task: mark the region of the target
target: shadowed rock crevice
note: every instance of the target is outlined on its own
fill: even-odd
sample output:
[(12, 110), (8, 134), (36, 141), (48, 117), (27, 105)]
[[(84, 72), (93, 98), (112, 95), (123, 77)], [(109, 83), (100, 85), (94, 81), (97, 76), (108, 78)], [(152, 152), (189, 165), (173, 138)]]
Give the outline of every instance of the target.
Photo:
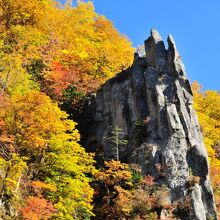
[[(92, 107), (96, 109), (93, 116), (95, 123), (94, 127), (90, 130), (93, 132), (88, 139), (95, 138), (97, 145), (102, 147), (105, 159), (115, 159), (116, 154), (115, 147), (104, 140), (109, 136), (116, 126), (120, 128), (124, 133), (120, 138), (128, 140), (127, 146), (119, 146), (119, 159), (131, 163), (138, 163), (142, 168), (144, 174), (148, 174), (154, 176), (155, 180), (158, 184), (165, 184), (170, 189), (172, 202), (176, 202), (183, 199), (187, 196), (191, 198), (192, 203), (191, 208), (188, 212), (184, 212), (184, 216), (179, 215), (180, 219), (204, 220), (209, 219), (217, 219), (213, 194), (209, 178), (209, 174), (208, 159), (206, 150), (196, 114), (193, 108), (193, 97), (189, 82), (186, 75), (185, 68), (175, 44), (172, 36), (168, 35), (168, 49), (166, 49), (163, 41), (159, 34), (156, 30), (152, 30), (151, 35), (145, 42), (146, 57), (141, 58), (135, 53), (133, 65), (128, 69), (120, 73), (115, 77), (104, 84), (97, 93), (95, 101)], [(201, 180), (193, 185), (189, 186), (189, 178), (193, 176), (198, 176)], [(163, 169), (164, 174), (162, 177), (156, 168), (159, 163)], [(89, 140), (87, 145), (90, 145)]]

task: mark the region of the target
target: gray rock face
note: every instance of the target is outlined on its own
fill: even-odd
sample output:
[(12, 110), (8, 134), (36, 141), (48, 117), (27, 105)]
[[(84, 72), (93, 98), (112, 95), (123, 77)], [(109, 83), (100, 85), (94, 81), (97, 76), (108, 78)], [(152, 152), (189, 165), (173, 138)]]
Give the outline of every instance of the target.
[[(207, 154), (203, 139), (196, 114), (193, 108), (193, 97), (189, 82), (186, 75), (184, 66), (173, 39), (170, 34), (168, 38), (168, 49), (166, 49), (164, 43), (156, 30), (152, 30), (151, 35), (145, 42), (146, 57), (140, 58), (138, 54), (135, 54), (133, 65), (128, 69), (120, 73), (114, 78), (105, 83), (97, 93), (95, 103), (95, 119), (96, 127), (94, 130), (93, 140), (96, 139), (97, 145), (102, 146), (104, 151), (104, 155), (106, 159), (114, 159), (116, 154), (115, 147), (105, 137), (109, 137), (112, 131), (117, 125), (123, 132), (119, 138), (128, 140), (128, 145), (119, 146), (119, 156), (120, 160), (130, 163), (137, 163), (142, 167), (144, 174), (153, 175), (157, 183), (167, 185), (171, 192), (171, 202), (182, 200), (187, 196), (191, 198), (192, 203), (192, 207), (185, 217), (178, 217), (181, 219), (196, 219), (200, 220), (211, 219), (217, 219), (212, 190), (209, 177), (209, 170)], [(189, 187), (189, 180), (190, 176), (200, 176), (200, 181)], [(161, 171), (157, 170), (160, 165)]]

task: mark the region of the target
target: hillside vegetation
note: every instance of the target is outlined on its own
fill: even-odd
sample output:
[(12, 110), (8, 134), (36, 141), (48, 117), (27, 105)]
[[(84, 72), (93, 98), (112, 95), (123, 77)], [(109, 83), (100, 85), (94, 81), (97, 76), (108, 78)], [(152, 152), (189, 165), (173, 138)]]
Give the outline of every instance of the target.
[(92, 214), (92, 206), (93, 190), (90, 183), (95, 172), (94, 161), (91, 154), (86, 153), (84, 149), (78, 144), (80, 136), (75, 127), (76, 123), (68, 119), (68, 115), (57, 106), (69, 99), (74, 102), (80, 97), (96, 89), (106, 80), (131, 63), (133, 51), (131, 44), (126, 37), (121, 35), (106, 18), (95, 13), (93, 3), (81, 3), (73, 9), (69, 4), (61, 5), (54, 1), (50, 0), (0, 0), (0, 186), (0, 216), (4, 219), (14, 219), (18, 217), (25, 219), (47, 219), (51, 218), (58, 219), (88, 219)]

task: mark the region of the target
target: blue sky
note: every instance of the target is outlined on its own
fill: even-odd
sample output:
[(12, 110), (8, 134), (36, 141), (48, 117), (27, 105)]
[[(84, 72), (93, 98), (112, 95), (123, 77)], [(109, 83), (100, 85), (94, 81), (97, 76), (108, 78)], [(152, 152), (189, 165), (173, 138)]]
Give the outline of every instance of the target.
[(184, 1), (171, 0), (93, 0), (97, 13), (104, 15), (113, 22), (116, 28), (122, 33), (128, 36), (133, 43), (134, 47), (143, 43), (144, 41), (149, 35), (151, 28), (156, 28), (164, 39), (166, 41), (167, 36), (170, 32), (176, 41), (177, 47), (183, 59), (190, 81), (196, 80), (202, 85), (203, 89), (211, 89), (220, 91), (220, 6), (220, 0), (182, 0)]

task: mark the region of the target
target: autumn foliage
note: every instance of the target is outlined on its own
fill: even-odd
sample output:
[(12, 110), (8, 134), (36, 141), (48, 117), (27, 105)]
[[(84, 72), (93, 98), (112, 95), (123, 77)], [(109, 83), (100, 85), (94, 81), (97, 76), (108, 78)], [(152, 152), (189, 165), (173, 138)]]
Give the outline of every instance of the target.
[(95, 189), (96, 191), (94, 200), (95, 204), (95, 209), (94, 209), (97, 219), (112, 219), (112, 220), (116, 218), (121, 219), (145, 219), (154, 220), (159, 219), (159, 215), (161, 208), (170, 209), (170, 202), (165, 199), (169, 196), (169, 190), (165, 186), (161, 186), (155, 183), (154, 179), (151, 175), (142, 176), (141, 172), (141, 168), (137, 165), (133, 166), (134, 164), (129, 165), (116, 161), (112, 160), (112, 161), (105, 162), (105, 169), (100, 170), (96, 175), (96, 180)]
[(201, 86), (196, 81), (192, 85), (194, 96), (194, 106), (196, 110), (200, 124), (204, 137), (205, 143), (209, 156), (210, 168), (210, 172), (212, 183), (214, 190), (218, 212), (220, 214), (220, 153), (219, 155), (220, 149), (220, 94), (216, 91), (208, 90), (202, 93)]
[[(6, 210), (5, 216), (9, 215), (14, 216), (19, 215), (19, 209), (26, 220), (31, 218), (27, 216), (32, 216), (32, 219), (39, 219), (39, 213), (46, 218), (52, 215), (61, 216), (69, 216), (70, 220), (72, 215), (84, 216), (92, 214), (92, 208), (91, 204), (93, 191), (89, 184), (91, 180), (87, 175), (92, 175), (95, 171), (93, 163), (92, 155), (87, 154), (83, 148), (77, 143), (79, 140), (79, 134), (75, 127), (75, 123), (67, 119), (67, 114), (61, 111), (56, 103), (53, 103), (49, 97), (38, 91), (31, 91), (30, 93), (13, 95), (2, 100), (0, 113), (1, 123), (0, 129), (1, 133), (0, 141), (1, 149), (1, 171), (4, 175), (1, 176), (1, 196), (2, 202), (8, 204), (12, 213)], [(63, 185), (67, 185), (64, 190)]]
[(27, 220), (31, 220), (46, 219), (44, 220), (51, 218), (51, 217), (55, 210), (51, 202), (49, 202), (43, 198), (33, 197), (32, 198), (31, 196), (27, 198), (25, 207), (21, 209), (21, 214), (23, 219)]
[(79, 143), (80, 136), (76, 127), (76, 123), (69, 119), (67, 113), (59, 109), (61, 105), (73, 106), (84, 96), (88, 93), (94, 91), (105, 81), (131, 64), (133, 52), (130, 41), (116, 30), (112, 23), (103, 16), (97, 14), (91, 2), (86, 3), (79, 1), (77, 7), (71, 7), (69, 0), (64, 6), (53, 0), (0, 0), (0, 184), (0, 201), (3, 205), (0, 209), (0, 218), (45, 219), (87, 219), (93, 215), (92, 210), (93, 189), (89, 186), (95, 173), (93, 155), (86, 153)]
[[(85, 94), (95, 90), (105, 81), (113, 76), (124, 68), (128, 67), (132, 61), (134, 51), (128, 39), (117, 31), (111, 22), (103, 16), (99, 15), (94, 11), (94, 7), (91, 2), (85, 3), (79, 2), (77, 7), (72, 7), (67, 3), (61, 6), (58, 2), (51, 0), (38, 1), (38, 0), (29, 1), (21, 0), (0, 0), (0, 18), (1, 22), (0, 29), (0, 46), (3, 58), (7, 54), (7, 62), (16, 57), (16, 66), (29, 73), (32, 79), (38, 82), (43, 90), (54, 99), (60, 102), (64, 99), (63, 94), (68, 87), (74, 85), (76, 91)], [(6, 79), (8, 85), (10, 82), (6, 78), (11, 70), (5, 69), (0, 75), (3, 86)]]

